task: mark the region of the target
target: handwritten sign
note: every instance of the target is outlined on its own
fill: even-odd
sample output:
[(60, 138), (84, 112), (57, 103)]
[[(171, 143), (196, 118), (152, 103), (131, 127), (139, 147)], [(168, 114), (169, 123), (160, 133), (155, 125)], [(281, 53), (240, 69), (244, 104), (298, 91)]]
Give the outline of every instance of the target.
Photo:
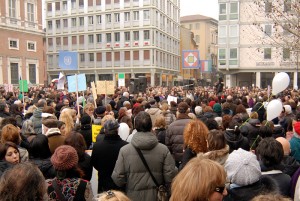
[(114, 81), (97, 81), (97, 93), (100, 94), (114, 94)]
[(100, 131), (102, 127), (101, 125), (92, 125), (92, 142), (96, 143), (94, 142), (96, 142), (96, 138), (100, 132)]

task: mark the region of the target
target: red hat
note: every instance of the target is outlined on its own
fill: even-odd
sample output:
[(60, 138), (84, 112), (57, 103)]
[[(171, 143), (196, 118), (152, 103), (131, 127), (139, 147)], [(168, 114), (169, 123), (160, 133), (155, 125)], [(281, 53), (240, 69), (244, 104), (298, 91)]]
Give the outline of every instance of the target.
[(64, 170), (68, 170), (71, 169), (77, 165), (79, 159), (76, 151), (72, 146), (66, 145), (62, 145), (57, 148), (51, 158), (51, 162), (56, 170), (60, 170), (60, 171)]
[(294, 130), (299, 136), (300, 134), (300, 122), (296, 122), (294, 125)]
[(209, 104), (209, 105), (212, 109), (213, 107), (216, 102), (214, 101), (210, 101)]

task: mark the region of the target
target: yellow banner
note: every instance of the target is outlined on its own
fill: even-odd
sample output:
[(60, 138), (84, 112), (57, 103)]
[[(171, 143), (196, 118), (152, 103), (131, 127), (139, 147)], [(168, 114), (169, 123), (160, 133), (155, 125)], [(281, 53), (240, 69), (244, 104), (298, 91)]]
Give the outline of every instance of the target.
[(96, 138), (98, 134), (99, 134), (102, 127), (101, 125), (92, 125), (92, 142), (96, 143), (94, 142), (96, 142)]

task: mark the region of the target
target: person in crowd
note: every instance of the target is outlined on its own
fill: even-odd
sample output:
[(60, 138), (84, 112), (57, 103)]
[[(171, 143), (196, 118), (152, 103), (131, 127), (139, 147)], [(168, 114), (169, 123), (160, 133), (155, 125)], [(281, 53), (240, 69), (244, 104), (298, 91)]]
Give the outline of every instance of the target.
[(229, 105), (230, 110), (232, 111), (232, 115), (235, 115), (236, 113), (236, 109), (237, 105), (233, 102), (233, 97), (230, 95), (228, 95), (226, 99), (226, 101)]
[(58, 121), (54, 119), (47, 119), (42, 122), (43, 124), (44, 134), (48, 139), (48, 144), (52, 155), (54, 153), (55, 149), (61, 145), (63, 145), (65, 140), (65, 136), (64, 136), (60, 133), (60, 129), (58, 129)]
[(218, 116), (216, 117), (221, 117), (222, 115), (222, 109), (221, 104), (217, 103), (216, 102), (213, 106), (213, 112)]
[(96, 116), (93, 122), (94, 124), (99, 125), (100, 125), (102, 120), (106, 114), (106, 107), (104, 106), (100, 106), (95, 109), (95, 114)]
[(88, 149), (91, 147), (92, 147), (92, 120), (90, 116), (86, 114), (82, 116), (80, 120), (81, 124), (80, 130), (78, 132), (83, 136)]
[(3, 144), (0, 144), (0, 176), (8, 169), (12, 167), (12, 166), (21, 162), (20, 153), (18, 148), (17, 145), (12, 142), (7, 142)]
[(198, 120), (193, 120), (188, 123), (185, 128), (183, 133), (185, 150), (184, 151), (182, 159), (182, 163), (180, 167), (180, 169), (184, 168), (184, 167), (191, 159), (195, 157), (199, 154), (206, 153), (208, 150), (207, 138), (208, 134), (208, 129), (205, 124), (202, 121)]
[(261, 125), (261, 123), (258, 118), (258, 113), (256, 112), (252, 112), (250, 115), (250, 119), (242, 124), (239, 128), (242, 135), (248, 138), (250, 147), (252, 144), (254, 149), (258, 143), (255, 142), (257, 142), (257, 138), (259, 138), (260, 136), (258, 137), (259, 133), (259, 129)]
[[(253, 198), (251, 201), (276, 201), (274, 200), (279, 201), (293, 201), (290, 198), (282, 196), (283, 195), (277, 194), (268, 194), (264, 195), (259, 195)], [(299, 201), (298, 199), (297, 201)]]
[(248, 114), (246, 109), (244, 105), (243, 104), (239, 104), (238, 106), (237, 104), (236, 110), (236, 114), (240, 114), (242, 115), (242, 119), (244, 123), (245, 122), (249, 120), (250, 122), (249, 118), (249, 114)]
[(181, 102), (178, 106), (178, 112), (177, 119), (172, 123), (169, 126), (166, 133), (166, 137), (165, 142), (169, 149), (175, 160), (177, 168), (182, 163), (182, 159), (184, 147), (184, 140), (183, 135), (186, 124), (188, 124), (191, 120), (189, 116), (187, 115), (189, 111), (188, 112), (189, 107), (187, 103), (183, 102)]
[(34, 125), (34, 129), (36, 134), (42, 134), (42, 112), (44, 108), (47, 104), (46, 100), (45, 99), (42, 99), (38, 100), (38, 101), (36, 105), (37, 108), (33, 113), (32, 117), (30, 119), (33, 123)]
[(291, 177), (281, 171), (285, 168), (281, 164), (284, 154), (283, 148), (280, 142), (276, 141), (274, 138), (270, 137), (268, 138), (264, 138), (259, 144), (255, 152), (260, 163), (261, 170), (263, 175), (266, 175), (275, 180), (278, 186), (279, 186), (281, 196), (282, 195), (289, 196), (290, 188)]
[(99, 134), (97, 135), (96, 140), (97, 141), (103, 141), (105, 135), (103, 134), (105, 134), (104, 127), (105, 122), (109, 120), (115, 120), (114, 116), (110, 115), (105, 115), (101, 120), (101, 125), (102, 127)]
[(176, 120), (176, 116), (169, 110), (169, 106), (168, 103), (163, 103), (160, 108), (161, 108), (162, 115), (164, 116), (166, 124), (166, 128), (167, 127), (173, 122)]
[(234, 150), (229, 156), (225, 163), (225, 169), (227, 174), (227, 178), (230, 183), (228, 187), (228, 195), (225, 200), (228, 201), (246, 201), (250, 200), (256, 196), (260, 194), (275, 193), (279, 193), (279, 190), (275, 181), (268, 177), (262, 177), (262, 175), (259, 162), (254, 154), (248, 151), (244, 150), (240, 148), (238, 150)]
[(92, 201), (93, 199), (93, 194), (90, 183), (88, 181), (81, 179), (83, 176), (83, 172), (78, 166), (78, 159), (79, 161), (78, 155), (76, 151), (72, 146), (66, 145), (62, 145), (56, 149), (54, 153), (51, 158), (51, 161), (56, 171), (56, 178), (46, 180), (47, 189), (48, 195), (48, 200), (71, 200)]
[(203, 108), (203, 116), (207, 119), (213, 119), (218, 116), (217, 115), (217, 114), (213, 112), (213, 110), (211, 106), (207, 106)]
[(26, 162), (22, 163), (16, 165), (12, 168), (5, 172), (2, 176), (0, 180), (0, 201), (15, 201), (19, 200), (26, 201), (41, 201), (46, 200), (47, 194), (45, 180), (40, 170), (34, 165), (30, 163)]
[(162, 115), (156, 118), (153, 130), (157, 138), (159, 143), (165, 144), (166, 128), (167, 127), (165, 117)]
[(98, 177), (98, 193), (112, 189), (125, 190), (117, 186), (112, 180), (111, 175), (115, 166), (116, 161), (118, 157), (119, 151), (122, 147), (128, 143), (122, 140), (118, 134), (119, 123), (115, 120), (107, 120), (104, 125), (104, 131), (105, 133), (103, 141), (99, 141), (94, 144), (91, 159), (91, 163), (94, 168), (99, 172), (100, 177)]
[(20, 108), (18, 104), (12, 104), (10, 107), (10, 112), (11, 116), (15, 118), (17, 122), (18, 127), (21, 128), (22, 128), (23, 121), (24, 119), (24, 115), (23, 115), (21, 110), (20, 112)]
[(212, 160), (199, 158), (198, 157), (192, 159), (179, 173), (175, 178), (172, 183), (172, 192), (171, 196), (170, 201), (183, 201), (181, 200), (190, 201), (195, 201), (193, 200), (202, 201), (207, 201), (205, 200), (214, 201), (221, 201), (227, 195), (227, 191), (225, 186), (226, 180), (226, 174), (224, 168), (220, 165)]
[(38, 135), (30, 141), (29, 147), (28, 152), (29, 150), (29, 161), (35, 164), (40, 170), (43, 174), (45, 178), (45, 179), (49, 179), (54, 178), (56, 174), (52, 164), (50, 160), (51, 154), (51, 152), (48, 145), (48, 138), (44, 135)]
[(90, 103), (89, 103), (85, 105), (83, 109), (83, 113), (82, 116), (86, 115), (90, 116), (90, 117), (92, 120), (93, 122), (95, 118), (94, 119), (94, 114), (95, 108), (94, 104)]
[(146, 110), (145, 110), (150, 116), (152, 121), (152, 125), (154, 125), (155, 121), (155, 120), (158, 116), (162, 114), (162, 111), (158, 108), (157, 103), (155, 99), (151, 99), (149, 100), (150, 106), (150, 108)]
[(84, 139), (82, 135), (79, 133), (75, 131), (72, 131), (69, 136), (66, 137), (65, 140), (64, 144), (67, 145), (72, 146), (77, 152), (79, 159), (78, 163), (78, 167), (82, 170), (84, 174), (82, 178), (86, 180), (90, 181), (92, 176), (92, 171), (93, 169), (91, 163), (90, 164), (91, 159), (90, 155), (89, 155), (85, 152), (87, 149), (87, 147)]
[(65, 136), (65, 123), (62, 121), (57, 121), (58, 128), (60, 131), (61, 135)]
[(6, 103), (2, 102), (0, 104), (0, 117), (2, 118), (6, 118), (11, 116), (11, 114), (9, 112), (9, 107)]
[(105, 192), (104, 192), (100, 194), (99, 194), (95, 200), (98, 201), (131, 201), (123, 192), (114, 190), (109, 190)]
[(123, 103), (126, 101), (129, 101), (129, 94), (126, 90), (124, 93), (123, 91), (123, 96), (121, 97), (117, 103), (117, 110), (119, 111), (120, 108), (123, 107)]
[(146, 112), (141, 111), (135, 118), (135, 128), (137, 129), (137, 133), (133, 137), (130, 144), (126, 145), (120, 149), (119, 155), (114, 169), (112, 174), (112, 178), (115, 184), (120, 187), (125, 187), (125, 191), (127, 195), (131, 200), (136, 201), (144, 200), (145, 201), (151, 201), (156, 200), (157, 194), (156, 185), (142, 161), (141, 157), (139, 155), (137, 150), (140, 150), (154, 177), (159, 185), (165, 184), (166, 185), (170, 183), (177, 173), (177, 168), (175, 167), (175, 163), (170, 152), (166, 146), (158, 142), (156, 136), (151, 132), (152, 128), (152, 123), (150, 115)]
[(298, 122), (295, 122), (293, 127), (294, 129), (294, 134), (290, 141), (288, 142), (290, 142), (291, 152), (291, 156), (293, 156), (299, 163), (300, 161), (300, 121), (296, 121)]
[(65, 136), (67, 136), (72, 132), (70, 131), (74, 130), (75, 126), (74, 117), (73, 119), (71, 112), (72, 114), (72, 110), (75, 111), (72, 109), (68, 108), (64, 108), (66, 109), (63, 109), (60, 115), (60, 116), (59, 120), (64, 122), (65, 124)]
[(21, 134), (26, 137), (29, 142), (33, 137), (35, 137), (37, 135), (34, 130), (33, 123), (31, 120), (28, 119), (24, 121), (21, 131)]
[(29, 157), (28, 150), (20, 146), (21, 142), (21, 138), (20, 134), (19, 129), (11, 124), (10, 124), (3, 126), (1, 133), (1, 143), (5, 144), (5, 143), (9, 141), (15, 143), (17, 146), (20, 154), (21, 162), (28, 161)]

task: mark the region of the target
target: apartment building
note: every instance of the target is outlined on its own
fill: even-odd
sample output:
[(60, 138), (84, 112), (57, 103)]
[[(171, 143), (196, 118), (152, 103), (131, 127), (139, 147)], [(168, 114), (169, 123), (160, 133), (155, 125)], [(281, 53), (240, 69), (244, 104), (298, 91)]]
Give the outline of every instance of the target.
[[(299, 52), (289, 46), (289, 40), (294, 37), (279, 24), (297, 18), (291, 5), (291, 1), (262, 1), (258, 5), (255, 1), (241, 0), (219, 0), (219, 11), (218, 44), (218, 69), (225, 74), (225, 82), (227, 87), (244, 86), (256, 86), (265, 88), (269, 85), (272, 86), (272, 81), (275, 73), (282, 72), (287, 72), (290, 77), (292, 87), (298, 88), (298, 67), (297, 56)], [(279, 17), (276, 25), (271, 14), (275, 14), (280, 12), (283, 17)]]
[(101, 80), (117, 80), (118, 73), (125, 73), (125, 79), (127, 84), (130, 78), (135, 78), (139, 76), (147, 76), (147, 84), (152, 86), (165, 84), (169, 85), (179, 72), (180, 52), (179, 0), (61, 0), (46, 0), (46, 33), (47, 55), (47, 70), (50, 78), (57, 78), (61, 70), (58, 66), (58, 51), (63, 50), (74, 51), (78, 52), (78, 71), (63, 71), (68, 75), (80, 72), (86, 74), (87, 82)]
[(0, 36), (1, 40), (0, 57), (0, 84), (18, 84), (20, 78), (28, 80), (29, 83), (34, 84), (44, 84), (45, 77), (44, 48), (44, 32), (42, 28), (42, 2), (39, 0), (0, 0)]
[(217, 45), (218, 33), (218, 21), (215, 19), (201, 15), (191, 15), (187, 16), (184, 16), (180, 18), (181, 25), (189, 30), (193, 33), (194, 39), (198, 48), (197, 48), (200, 52), (200, 60), (212, 60), (212, 72), (206, 73), (208, 72), (202, 73), (200, 69), (194, 72), (196, 76), (195, 78), (199, 81), (200, 79), (202, 84), (212, 84), (217, 81), (218, 77), (217, 72), (217, 53), (218, 49)]

